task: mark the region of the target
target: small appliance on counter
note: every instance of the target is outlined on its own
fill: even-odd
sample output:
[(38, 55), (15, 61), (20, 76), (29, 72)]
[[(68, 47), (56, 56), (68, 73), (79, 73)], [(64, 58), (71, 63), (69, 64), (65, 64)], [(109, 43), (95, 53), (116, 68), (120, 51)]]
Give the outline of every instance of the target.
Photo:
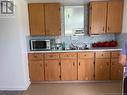
[(36, 51), (49, 50), (51, 49), (51, 40), (45, 40), (37, 39), (35, 40), (30, 40), (30, 50), (32, 51)]

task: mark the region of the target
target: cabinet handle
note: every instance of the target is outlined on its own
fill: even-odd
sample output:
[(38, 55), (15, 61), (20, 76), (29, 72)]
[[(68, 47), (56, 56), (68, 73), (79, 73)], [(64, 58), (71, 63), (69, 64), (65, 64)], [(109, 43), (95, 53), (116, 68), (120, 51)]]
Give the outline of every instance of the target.
[(59, 62), (59, 65), (61, 65), (61, 62)]
[(37, 55), (34, 55), (34, 58), (37, 58)]
[(103, 54), (102, 55), (103, 57)]
[(79, 65), (80, 67), (80, 63), (79, 61)]
[(75, 62), (73, 62), (73, 66), (75, 66)]

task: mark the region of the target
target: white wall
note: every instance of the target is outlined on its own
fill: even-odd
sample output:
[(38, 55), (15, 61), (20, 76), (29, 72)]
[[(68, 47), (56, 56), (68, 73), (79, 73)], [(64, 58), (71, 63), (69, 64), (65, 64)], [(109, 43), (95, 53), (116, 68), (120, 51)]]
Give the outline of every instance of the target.
[(124, 7), (123, 18), (123, 22), (122, 33), (127, 33), (127, 0), (124, 0)]
[(5, 18), (0, 18), (0, 90), (26, 90), (28, 87), (30, 83), (29, 81), (28, 68), (27, 51), (26, 42), (26, 38), (29, 34), (28, 19), (27, 4), (26, 0), (15, 0), (16, 4), (16, 14), (12, 19), (11, 17)]

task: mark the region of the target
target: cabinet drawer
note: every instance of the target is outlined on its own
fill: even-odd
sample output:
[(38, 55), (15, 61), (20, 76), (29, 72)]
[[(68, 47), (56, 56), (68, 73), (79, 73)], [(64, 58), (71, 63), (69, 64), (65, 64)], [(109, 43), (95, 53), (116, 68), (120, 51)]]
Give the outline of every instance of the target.
[(96, 56), (94, 57), (99, 58), (110, 58), (110, 52), (96, 52)]
[(45, 55), (45, 59), (59, 59), (59, 53), (48, 53), (46, 54)]
[(78, 53), (78, 58), (94, 58), (94, 52), (85, 52), (83, 53)]
[(29, 61), (41, 61), (45, 58), (43, 58), (43, 54), (41, 53), (29, 53), (28, 56)]
[(77, 53), (61, 53), (60, 55), (61, 59), (73, 59), (77, 58)]
[(115, 52), (111, 52), (111, 58), (118, 58), (120, 56), (120, 52), (118, 51), (113, 51)]

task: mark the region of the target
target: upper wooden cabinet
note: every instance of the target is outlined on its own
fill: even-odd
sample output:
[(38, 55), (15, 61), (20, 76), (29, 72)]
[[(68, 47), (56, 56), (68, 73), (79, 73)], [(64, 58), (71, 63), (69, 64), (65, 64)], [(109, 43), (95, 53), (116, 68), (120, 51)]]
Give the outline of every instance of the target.
[(61, 34), (61, 25), (60, 10), (60, 4), (58, 3), (45, 3), (47, 4), (39, 3), (33, 3), (29, 4), (29, 18), (30, 32), (32, 36), (57, 36)]
[(50, 4), (45, 4), (45, 19), (46, 33), (47, 36), (56, 36), (61, 34), (61, 23), (60, 19), (61, 21), (60, 16), (60, 4), (54, 3), (56, 4), (48, 3)]
[(90, 5), (90, 19), (89, 17), (90, 21), (89, 30), (90, 34), (104, 34), (106, 30), (106, 21), (107, 7), (107, 2), (91, 2)]
[(33, 36), (41, 35), (45, 35), (45, 29), (44, 24), (45, 26), (44, 21), (44, 8), (43, 4), (29, 4), (28, 9), (29, 7), (29, 20), (30, 30), (30, 34)]
[(90, 3), (89, 19), (89, 33), (92, 34), (98, 34), (113, 33), (120, 33), (122, 30), (122, 23), (123, 7), (123, 1), (117, 0), (115, 1), (110, 1), (106, 2), (102, 1), (94, 1)]
[(107, 33), (120, 33), (122, 29), (122, 23), (123, 9), (123, 1), (109, 1), (108, 4), (108, 9), (107, 24)]

